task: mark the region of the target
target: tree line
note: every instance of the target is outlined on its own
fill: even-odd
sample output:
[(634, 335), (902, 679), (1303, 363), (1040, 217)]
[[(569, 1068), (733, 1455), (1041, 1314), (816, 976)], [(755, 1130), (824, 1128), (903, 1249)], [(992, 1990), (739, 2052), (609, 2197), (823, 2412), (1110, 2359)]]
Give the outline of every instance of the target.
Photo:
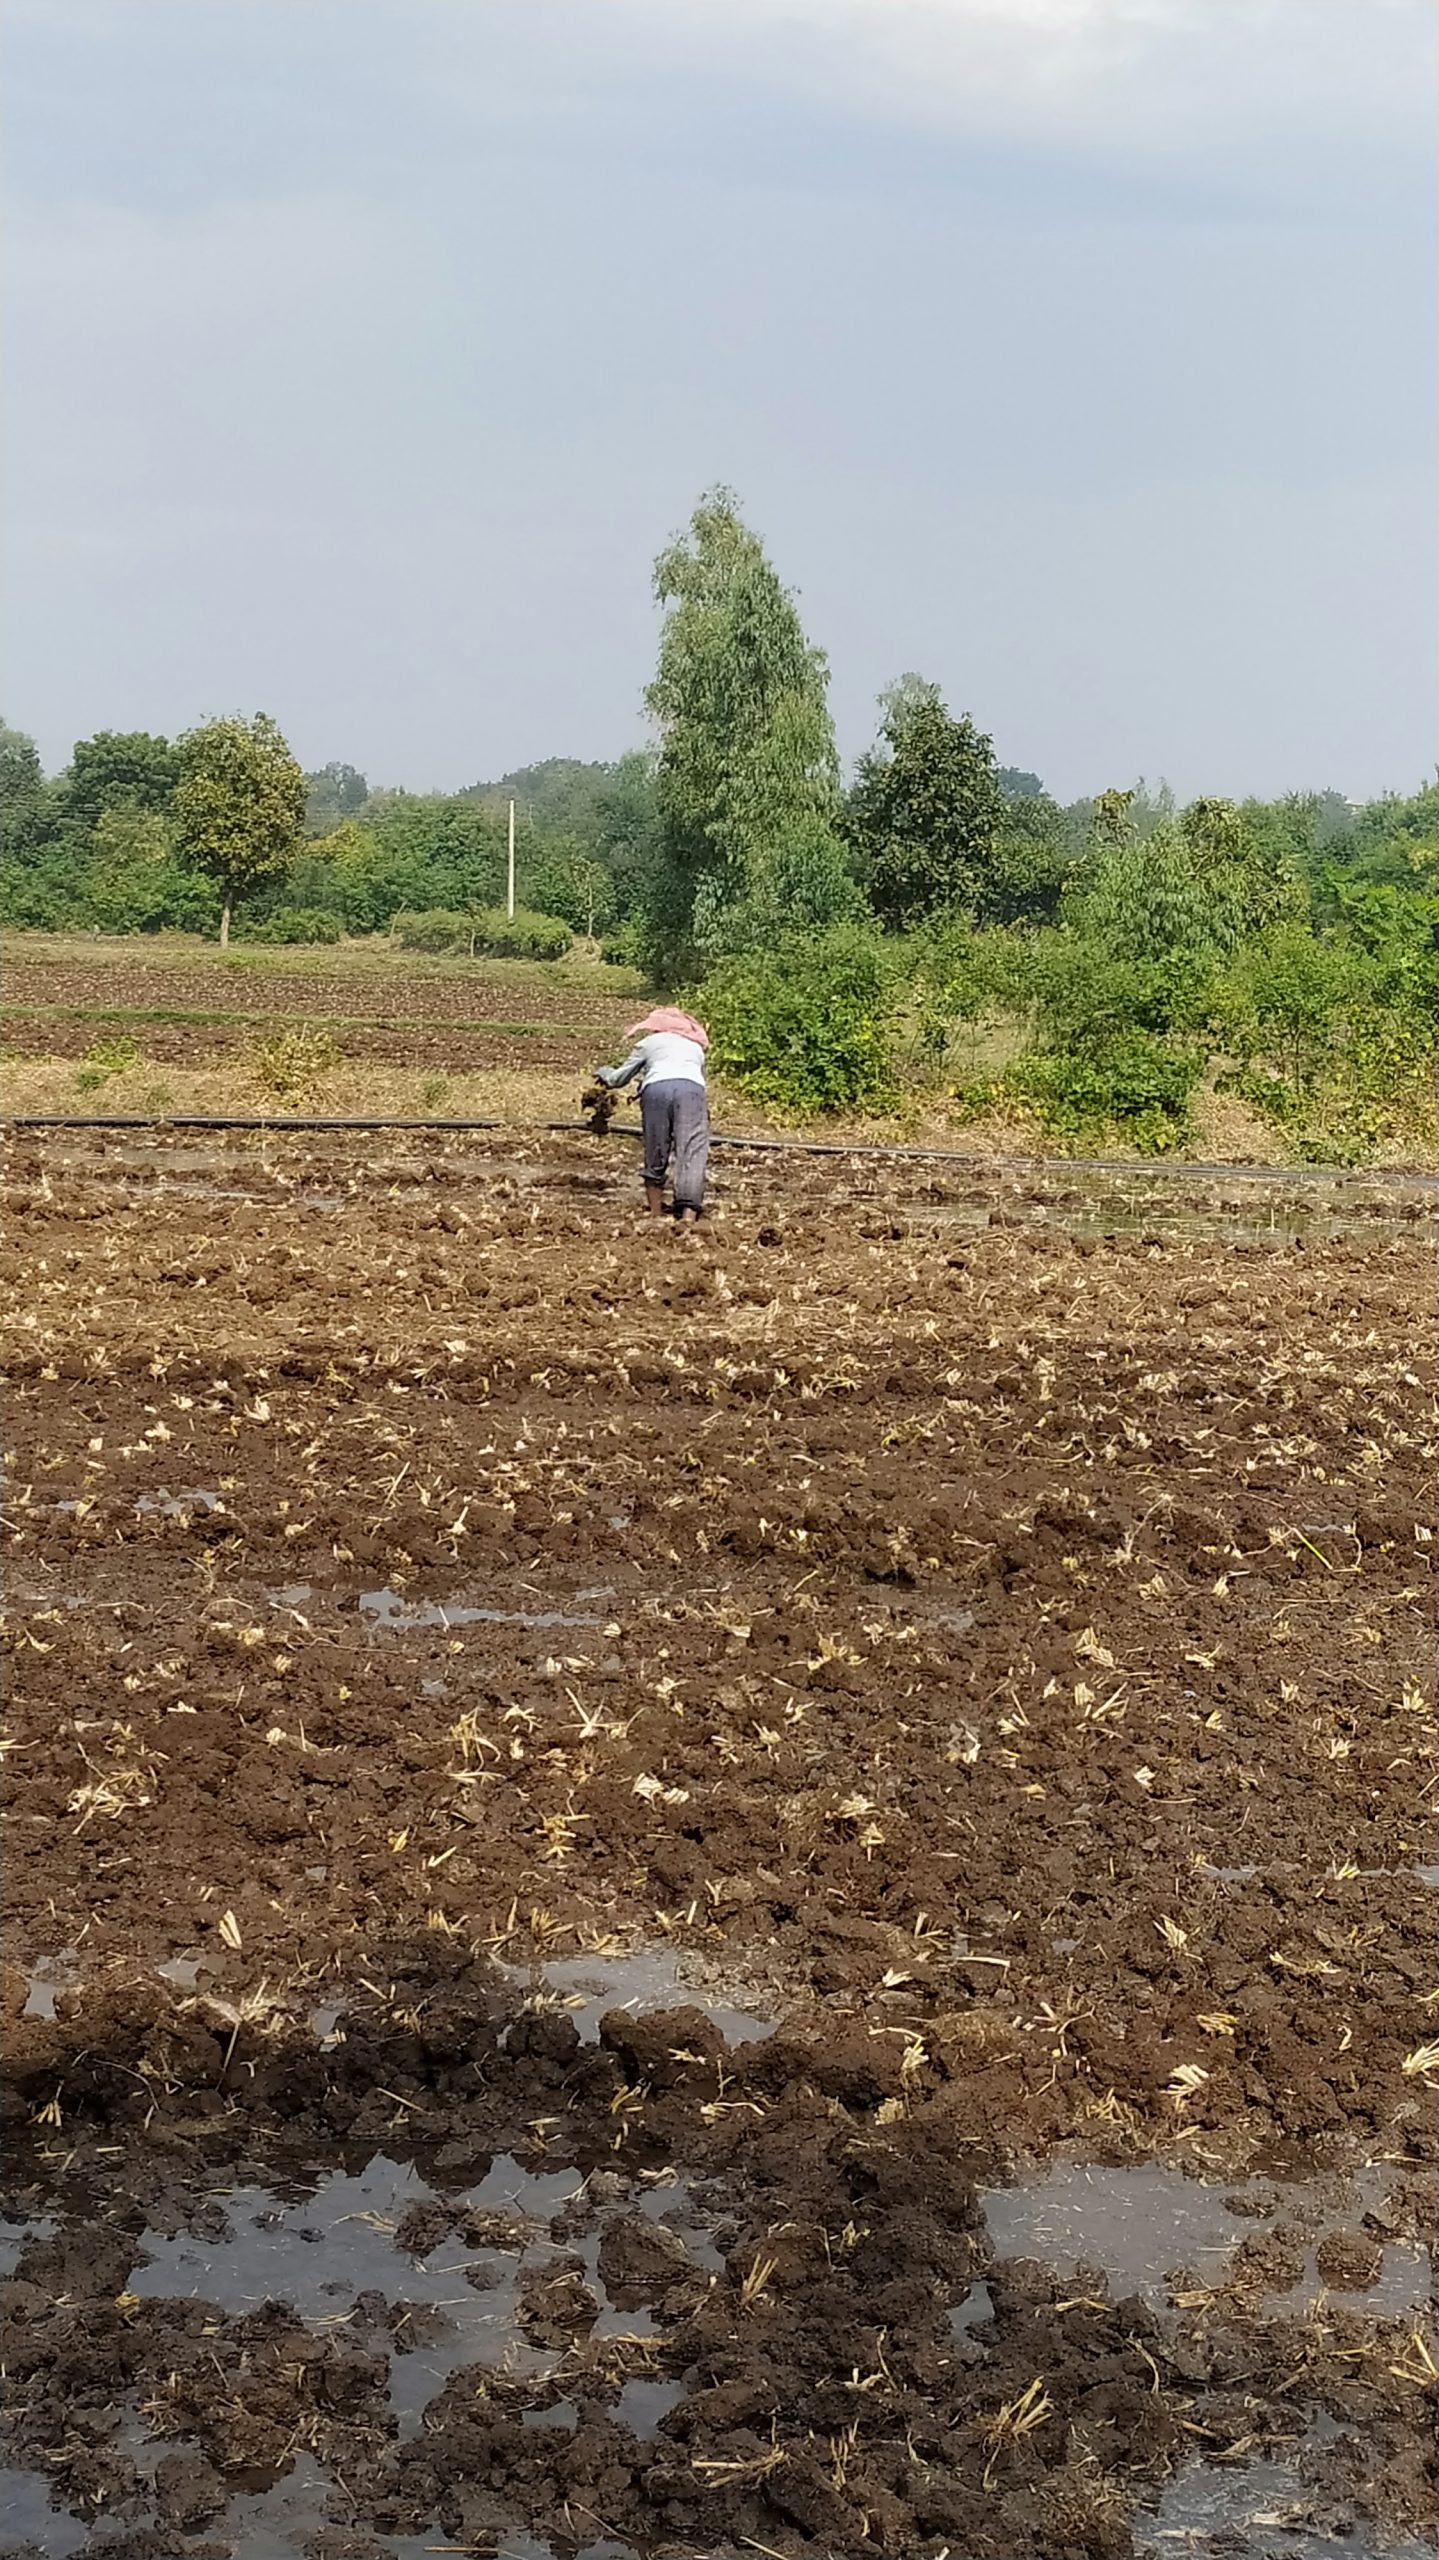
[[(1239, 803), (1136, 787), (1061, 805), (1032, 773), (1000, 765), (991, 738), (923, 676), (905, 674), (882, 696), (877, 738), (845, 785), (829, 713), (827, 662), (730, 492), (714, 490), (655, 564), (659, 660), (646, 696), (655, 745), (608, 763), (554, 759), (447, 796), (377, 788), (347, 763), (304, 774), (270, 718), (214, 720), (178, 739), (107, 732), (77, 743), (66, 772), (47, 780), (28, 738), (0, 728), (0, 919), (14, 926), (193, 931), (281, 942), (388, 933), (415, 948), (557, 953), (576, 932), (670, 988), (703, 988), (723, 1064), (748, 1089), (793, 1108), (889, 1104), (907, 1077), (948, 1081), (962, 1109), (1008, 1102), (1062, 1135), (1119, 1124), (1155, 1146), (1184, 1135), (1193, 1089), (1219, 1055), (1236, 1090), (1316, 1144), (1362, 1147), (1386, 1112), (1422, 1091), (1439, 981), (1439, 785), (1354, 807), (1331, 789)], [(973, 1026), (1000, 1017), (1023, 1030), (1017, 1055), (981, 1076)], [(520, 920), (501, 919), (509, 799), (515, 799)]]

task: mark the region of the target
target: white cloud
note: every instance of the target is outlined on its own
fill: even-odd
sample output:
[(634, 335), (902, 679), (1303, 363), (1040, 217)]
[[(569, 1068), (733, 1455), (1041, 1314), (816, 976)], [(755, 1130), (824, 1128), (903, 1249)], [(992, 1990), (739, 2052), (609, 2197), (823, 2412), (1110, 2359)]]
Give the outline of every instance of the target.
[(1430, 0), (601, 0), (601, 10), (646, 19), (666, 43), (697, 45), (821, 96), (862, 102), (917, 122), (1122, 139), (1138, 151), (1193, 137), (1222, 150), (1244, 135), (1326, 129), (1354, 134), (1393, 126), (1421, 131), (1432, 113), (1439, 20)]

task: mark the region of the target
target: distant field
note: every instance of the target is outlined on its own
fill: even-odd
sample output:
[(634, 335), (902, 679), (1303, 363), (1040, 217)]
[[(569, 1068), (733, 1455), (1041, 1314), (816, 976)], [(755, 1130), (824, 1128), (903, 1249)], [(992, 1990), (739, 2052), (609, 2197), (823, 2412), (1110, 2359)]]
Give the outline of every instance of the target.
[(429, 1025), (612, 1031), (632, 1018), (639, 983), (634, 974), (580, 958), (557, 963), (438, 960), (370, 944), (314, 951), (242, 949), (222, 955), (213, 946), (192, 940), (110, 940), (14, 936), (0, 942), (1, 1010), (7, 1023), (59, 1017), (114, 1019), (120, 1012), (138, 1018), (224, 1025), (277, 1014), (384, 1028), (393, 1021)]
[[(574, 1118), (580, 1089), (594, 1064), (623, 1055), (625, 1030), (644, 1001), (638, 977), (577, 954), (562, 963), (440, 960), (371, 943), (317, 950), (241, 948), (221, 956), (214, 945), (184, 937), (107, 939), (14, 935), (0, 941), (0, 1098), (10, 1112), (148, 1112), (319, 1108), (344, 1114), (472, 1116), (508, 1120)], [(313, 1034), (314, 1060), (301, 1062), (288, 1086), (278, 1081), (273, 1052), (289, 1033)]]

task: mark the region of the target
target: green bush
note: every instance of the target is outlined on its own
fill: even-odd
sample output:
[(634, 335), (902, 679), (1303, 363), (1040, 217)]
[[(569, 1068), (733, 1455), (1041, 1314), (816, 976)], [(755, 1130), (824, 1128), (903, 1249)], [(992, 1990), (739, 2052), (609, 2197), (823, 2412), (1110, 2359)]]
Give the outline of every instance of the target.
[(393, 916), (390, 929), (394, 939), (402, 949), (434, 954), (468, 951), (470, 947), (470, 920), (458, 911), (439, 909), (413, 911), (400, 911)]
[(960, 1028), (974, 1029), (989, 1015), (1025, 1010), (1032, 1000), (1028, 979), (1027, 938), (1001, 930), (976, 931), (962, 918), (947, 918), (908, 940), (899, 955), (906, 991), (907, 1065), (931, 1080), (943, 1075)]
[(114, 1076), (126, 1074), (141, 1062), (141, 1053), (134, 1041), (125, 1036), (108, 1042), (97, 1042), (90, 1048), (76, 1073), (75, 1084), (80, 1092), (98, 1091)]
[(643, 937), (641, 924), (637, 918), (631, 917), (605, 931), (601, 948), (601, 959), (606, 964), (632, 969), (641, 967)]
[(573, 937), (570, 926), (558, 917), (518, 908), (512, 918), (502, 908), (478, 910), (468, 919), (475, 953), (493, 957), (550, 961), (566, 957), (572, 946)]
[(332, 1033), (323, 1026), (294, 1025), (255, 1042), (248, 1061), (253, 1080), (283, 1103), (292, 1104), (307, 1097), (318, 1082), (342, 1063), (342, 1053)]
[(501, 908), (477, 910), (469, 913), (442, 909), (402, 912), (393, 917), (392, 933), (402, 948), (429, 953), (462, 953), (478, 956), (551, 961), (565, 957), (572, 945), (572, 930), (559, 918), (519, 909), (512, 918)]
[(1190, 1115), (1193, 1093), (1205, 1070), (1202, 1053), (1172, 1046), (1154, 1033), (1132, 1031), (1079, 1051), (1035, 1053), (1015, 1061), (1000, 1078), (962, 1090), (960, 1104), (971, 1113), (1011, 1100), (1031, 1109), (1047, 1134), (1068, 1145), (1098, 1146), (1117, 1136), (1147, 1154), (1163, 1154), (1184, 1145), (1191, 1133)]
[(857, 927), (841, 927), (820, 938), (781, 940), (768, 951), (739, 954), (720, 962), (705, 981), (700, 1003), (711, 1033), (711, 1065), (747, 1095), (798, 1116), (855, 1109), (886, 1112), (897, 1106), (898, 1090), (891, 1053), (895, 1006), (891, 974), (877, 937)]
[(336, 945), (344, 938), (341, 920), (335, 914), (318, 909), (281, 906), (263, 920), (237, 926), (237, 938), (253, 943), (272, 945), (291, 944)]

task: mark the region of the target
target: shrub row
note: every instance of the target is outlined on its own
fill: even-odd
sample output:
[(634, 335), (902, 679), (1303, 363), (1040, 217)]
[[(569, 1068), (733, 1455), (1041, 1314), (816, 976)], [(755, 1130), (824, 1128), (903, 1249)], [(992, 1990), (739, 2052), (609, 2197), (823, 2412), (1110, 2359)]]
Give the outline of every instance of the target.
[(449, 954), (554, 961), (568, 954), (573, 939), (570, 927), (559, 918), (521, 909), (511, 916), (502, 908), (465, 912), (443, 909), (400, 912), (394, 917), (390, 933), (401, 948), (429, 954)]

